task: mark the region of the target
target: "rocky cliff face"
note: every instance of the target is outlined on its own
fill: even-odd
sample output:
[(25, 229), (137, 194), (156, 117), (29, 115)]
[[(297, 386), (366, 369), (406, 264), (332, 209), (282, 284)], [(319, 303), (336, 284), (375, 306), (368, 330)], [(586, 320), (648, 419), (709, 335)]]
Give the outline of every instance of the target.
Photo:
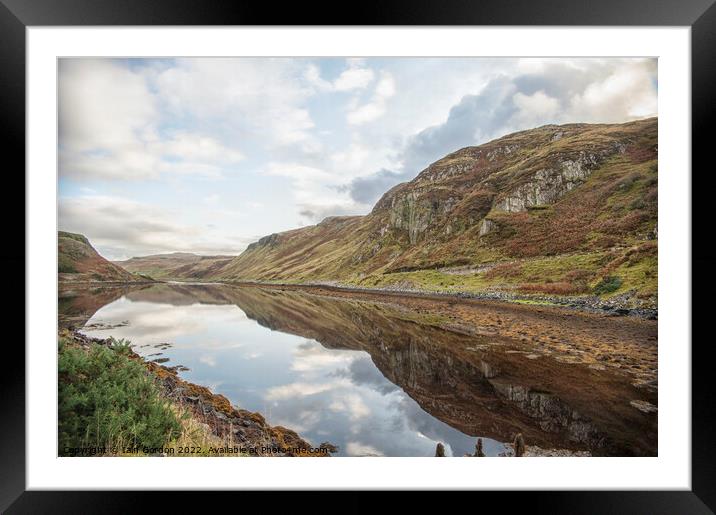
[[(314, 226), (268, 236), (251, 245), (218, 275), (229, 280), (339, 281), (369, 286), (398, 281), (396, 273), (502, 263), (516, 259), (579, 254), (599, 255), (599, 264), (585, 270), (580, 284), (561, 276), (547, 277), (548, 282), (569, 283), (574, 291), (587, 289), (611, 272), (621, 255), (606, 255), (638, 247), (656, 235), (657, 141), (657, 122), (656, 118), (614, 125), (575, 124), (543, 127), (512, 134), (480, 146), (461, 149), (428, 166), (411, 181), (398, 185), (385, 193), (369, 214), (363, 217), (334, 217)], [(656, 275), (625, 284), (620, 293), (649, 291), (656, 283)], [(655, 253), (650, 251), (648, 267), (655, 269)], [(625, 278), (630, 282), (634, 277), (625, 272)]]
[[(387, 210), (390, 228), (407, 231), (410, 243), (414, 244), (432, 228), (452, 235), (459, 226), (464, 230), (481, 222), (490, 211), (523, 212), (531, 207), (551, 205), (585, 182), (592, 173), (611, 158), (625, 153), (629, 145), (628, 131), (616, 133), (612, 138), (601, 138), (604, 126), (571, 125), (562, 127), (549, 126), (508, 136), (482, 146), (463, 149), (432, 164), (412, 181), (391, 190), (376, 204), (372, 214), (376, 216)], [(639, 131), (655, 129), (657, 122), (653, 119), (646, 122), (639, 122), (631, 128)]]

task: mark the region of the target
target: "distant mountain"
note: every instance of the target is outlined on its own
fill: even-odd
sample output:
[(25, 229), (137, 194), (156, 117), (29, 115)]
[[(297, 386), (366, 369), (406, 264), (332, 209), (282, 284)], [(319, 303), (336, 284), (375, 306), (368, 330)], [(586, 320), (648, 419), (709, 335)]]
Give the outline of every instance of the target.
[(203, 279), (216, 275), (221, 268), (233, 260), (235, 256), (204, 256), (183, 252), (153, 255), (133, 258), (123, 261), (118, 261), (114, 263), (131, 272), (148, 275), (156, 279), (194, 280)]
[(329, 217), (318, 224), (261, 238), (224, 266), (216, 269), (215, 278), (229, 281), (330, 282), (354, 286), (455, 291), (503, 291), (550, 294), (620, 296), (632, 303), (655, 305), (657, 290), (657, 118), (618, 124), (588, 124), (550, 125), (509, 135), (479, 146), (463, 148), (433, 163), (411, 180), (387, 191), (367, 216)]
[(146, 278), (138, 277), (119, 266), (105, 259), (95, 250), (86, 237), (80, 234), (58, 231), (58, 276), (60, 282), (139, 282), (149, 280)]

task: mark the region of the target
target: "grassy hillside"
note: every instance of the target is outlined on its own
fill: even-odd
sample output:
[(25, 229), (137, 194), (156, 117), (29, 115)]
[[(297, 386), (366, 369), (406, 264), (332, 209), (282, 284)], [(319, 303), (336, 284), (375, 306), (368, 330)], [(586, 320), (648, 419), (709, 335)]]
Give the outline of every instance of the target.
[(129, 260), (114, 262), (118, 265), (131, 272), (147, 275), (157, 279), (192, 280), (203, 279), (217, 274), (220, 269), (232, 260), (235, 256), (201, 256), (190, 253), (176, 252), (176, 253), (134, 257)]
[(231, 281), (254, 280), (284, 282), (331, 281), (354, 286), (477, 292), (498, 290), (527, 294), (620, 296), (630, 303), (655, 306), (657, 291), (657, 118), (619, 124), (589, 124), (551, 125), (512, 134), (480, 146), (461, 149), (430, 165), (411, 181), (388, 190), (367, 216), (331, 217), (316, 225), (264, 237), (217, 272), (216, 278)]
[(80, 234), (58, 231), (58, 277), (61, 282), (129, 282), (146, 281), (151, 279), (137, 276), (103, 258), (92, 246), (86, 237)]

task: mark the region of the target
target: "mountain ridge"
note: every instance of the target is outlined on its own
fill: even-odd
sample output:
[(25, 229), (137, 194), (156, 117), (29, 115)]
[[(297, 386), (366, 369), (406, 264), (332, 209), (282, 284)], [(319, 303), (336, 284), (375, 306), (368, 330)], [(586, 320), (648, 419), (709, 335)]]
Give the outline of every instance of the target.
[(236, 256), (223, 255), (207, 256), (199, 255), (188, 252), (175, 252), (171, 253), (133, 257), (129, 259), (113, 262), (118, 265), (133, 273), (139, 273), (150, 276), (156, 279), (194, 280), (207, 278), (212, 276), (222, 267), (230, 262)]
[(214, 278), (227, 281), (308, 282), (322, 281), (361, 287), (414, 287), (418, 289), (461, 291), (511, 290), (525, 293), (624, 296), (637, 303), (656, 304), (657, 233), (657, 118), (651, 118), (619, 124), (583, 124), (549, 125), (511, 134), (481, 145), (460, 149), (429, 165), (412, 180), (392, 187), (379, 199), (370, 213), (362, 216), (330, 217), (315, 225), (269, 235), (260, 239), (218, 271)]

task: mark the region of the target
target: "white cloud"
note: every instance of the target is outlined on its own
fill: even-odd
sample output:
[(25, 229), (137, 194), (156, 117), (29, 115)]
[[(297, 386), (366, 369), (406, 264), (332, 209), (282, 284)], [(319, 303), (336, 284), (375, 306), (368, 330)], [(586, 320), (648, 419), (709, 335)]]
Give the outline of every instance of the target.
[(349, 112), (347, 116), (348, 123), (355, 125), (359, 125), (373, 121), (381, 117), (385, 112), (385, 107), (383, 103), (377, 102), (371, 102), (357, 107)]
[[(469, 145), (477, 145), (509, 133), (551, 123), (614, 123), (657, 114), (656, 59), (533, 59), (480, 61), (481, 65), (473, 68), (484, 72), (470, 75), (464, 60), (452, 71), (447, 69), (452, 60), (429, 62), (422, 68), (425, 81), (411, 80), (411, 88), (401, 88), (401, 93), (390, 101), (391, 116), (384, 116), (379, 124), (370, 124), (370, 133), (402, 130), (405, 137), (393, 143), (400, 156), (396, 163), (373, 168), (371, 172), (352, 178), (345, 187), (351, 197), (364, 205), (370, 205), (391, 187), (401, 181), (410, 180), (429, 164), (449, 153)], [(433, 114), (443, 110), (442, 120), (415, 133), (404, 132), (411, 123), (422, 119), (422, 106)], [(370, 118), (372, 111), (358, 112), (354, 105), (354, 122)], [(463, 92), (450, 106), (445, 106), (445, 100)], [(401, 72), (398, 81), (405, 81), (409, 76)], [(440, 76), (440, 82), (432, 81), (431, 76)], [(440, 91), (449, 84), (451, 92)]]
[(375, 79), (375, 71), (365, 65), (365, 59), (359, 59), (351, 58), (346, 60), (348, 68), (341, 72), (339, 76), (332, 82), (324, 79), (321, 75), (321, 71), (315, 64), (311, 63), (307, 66), (304, 72), (304, 78), (315, 89), (322, 92), (346, 92), (360, 90), (367, 88)]
[(555, 98), (548, 96), (545, 92), (540, 90), (531, 95), (527, 95), (521, 92), (517, 92), (513, 97), (513, 101), (518, 110), (516, 117), (522, 125), (543, 125), (549, 123), (557, 117), (560, 107), (559, 100)]
[(211, 355), (203, 355), (199, 357), (199, 361), (211, 367), (215, 367), (217, 363), (216, 360), (215, 356)]
[(326, 392), (334, 389), (338, 386), (338, 382), (326, 383), (312, 383), (297, 382), (269, 388), (264, 396), (266, 400), (270, 401), (285, 400), (300, 397), (304, 397)]
[[(259, 235), (316, 222), (330, 215), (366, 213), (378, 197), (399, 181), (409, 180), (429, 163), (463, 146), (478, 144), (510, 132), (549, 123), (590, 122), (617, 122), (656, 114), (656, 59), (487, 59), (453, 58), (421, 59), (346, 59), (343, 69), (335, 58), (193, 58), (164, 60), (68, 59), (60, 60), (59, 160), (62, 228), (81, 231), (113, 255), (196, 249), (233, 253)], [(149, 209), (146, 199), (155, 197), (174, 210)], [(129, 202), (134, 198), (143, 200), (135, 205), (117, 206), (118, 199)], [(104, 198), (110, 198), (105, 210), (100, 209)]]
[(60, 144), (77, 151), (90, 151), (100, 148), (122, 149), (133, 146), (141, 132), (151, 126), (157, 114), (157, 108), (154, 96), (148, 91), (145, 78), (125, 67), (115, 65), (112, 61), (100, 59), (61, 59), (59, 63), (59, 124)]
[[(320, 144), (311, 133), (314, 124), (307, 109), (303, 105), (313, 91), (301, 72), (305, 69), (293, 59), (178, 59), (170, 64), (130, 67), (119, 60), (61, 59), (59, 77), (60, 107), (60, 175), (77, 179), (156, 179), (162, 174), (194, 174), (217, 177), (244, 158), (240, 145), (264, 145), (269, 147), (299, 145), (305, 151), (320, 151)], [(170, 118), (194, 128), (162, 132), (162, 123)]]
[(328, 407), (331, 411), (338, 412), (347, 412), (351, 421), (355, 421), (359, 419), (367, 417), (371, 414), (371, 410), (359, 395), (355, 394), (347, 394), (335, 398)]
[(268, 175), (280, 176), (294, 179), (298, 181), (305, 181), (311, 179), (327, 179), (331, 177), (326, 171), (321, 169), (296, 163), (285, 163), (271, 162), (265, 167), (264, 172)]
[(59, 167), (61, 176), (77, 178), (133, 179), (154, 178), (163, 173), (184, 173), (217, 176), (221, 165), (235, 163), (244, 157), (236, 149), (228, 148), (214, 139), (198, 133), (178, 132), (161, 139), (156, 130), (159, 114), (156, 97), (150, 92), (146, 77), (112, 61), (87, 59), (62, 59), (59, 68), (59, 134), (60, 154)]
[(348, 69), (342, 72), (333, 84), (333, 88), (337, 91), (347, 91), (366, 88), (375, 78), (375, 74), (373, 70), (362, 66), (362, 63), (353, 61)]
[(194, 134), (186, 132), (178, 132), (168, 139), (154, 143), (159, 154), (166, 157), (176, 158), (191, 162), (201, 162), (221, 164), (222, 163), (233, 163), (241, 161), (244, 157), (242, 153), (234, 149), (226, 147), (214, 139), (200, 134)]
[(348, 442), (346, 446), (346, 453), (350, 456), (358, 457), (359, 456), (383, 456), (383, 453), (378, 450), (372, 446), (360, 443), (361, 442)]
[(395, 94), (396, 90), (395, 81), (390, 73), (386, 72), (383, 72), (381, 78), (376, 87), (375, 93), (377, 97), (383, 98), (387, 98), (391, 97)]
[(165, 252), (186, 251), (202, 254), (237, 254), (253, 239), (228, 236), (210, 231), (203, 227), (182, 224), (177, 222), (178, 215), (154, 206), (120, 197), (95, 195), (77, 197), (61, 198), (59, 204), (60, 229), (84, 234), (107, 259), (122, 259), (134, 256)]
[(134, 142), (116, 148), (98, 147), (92, 151), (82, 152), (74, 151), (70, 148), (63, 148), (60, 152), (60, 172), (63, 176), (78, 179), (84, 178), (125, 179), (154, 179), (164, 173), (169, 174), (196, 175), (208, 177), (219, 177), (222, 173), (222, 167), (232, 165), (244, 158), (239, 151), (228, 148), (211, 138), (202, 135), (183, 132), (162, 140), (143, 140), (138, 137)]
[(658, 105), (653, 83), (656, 75), (656, 60), (646, 59), (641, 61), (621, 62), (610, 68), (605, 75), (592, 82), (582, 91), (577, 93), (570, 99), (572, 116), (581, 118), (585, 121), (618, 122), (626, 119), (653, 115), (657, 113)]
[(279, 145), (293, 144), (310, 138), (309, 130), (313, 128), (314, 124), (307, 109), (303, 105), (305, 100), (314, 93), (305, 66), (297, 59), (277, 59), (191, 58), (175, 60), (175, 65), (156, 72), (152, 77), (152, 84), (156, 87), (163, 102), (172, 113), (184, 116), (188, 115), (198, 119), (228, 122), (240, 134), (250, 131), (253, 140), (259, 138), (268, 144)]
[(319, 343), (308, 339), (305, 344), (298, 347), (294, 360), (291, 365), (291, 370), (304, 373), (309, 372), (321, 372), (330, 368), (335, 368), (339, 365), (346, 367), (357, 357), (355, 352), (335, 351), (327, 350)]
[(338, 192), (337, 187), (348, 178), (351, 174), (341, 174), (328, 170), (296, 163), (285, 163), (271, 162), (261, 171), (266, 175), (284, 177), (290, 180), (291, 186), (290, 190), (298, 214), (302, 220), (302, 224), (319, 222), (327, 216), (347, 214), (357, 214), (361, 210), (352, 199), (345, 193)]
[(330, 156), (331, 164), (338, 170), (350, 172), (364, 172), (366, 162), (374, 156), (374, 151), (366, 145), (353, 141), (348, 147), (341, 151), (335, 153)]
[(307, 67), (304, 74), (306, 81), (311, 85), (320, 91), (329, 91), (333, 89), (333, 85), (331, 82), (324, 80), (321, 76), (320, 68), (311, 62)]
[(396, 89), (394, 80), (391, 74), (387, 72), (383, 72), (381, 78), (377, 84), (372, 99), (367, 103), (353, 107), (349, 111), (347, 115), (347, 120), (350, 125), (359, 125), (371, 122), (383, 116), (387, 109), (387, 100), (395, 94)]

